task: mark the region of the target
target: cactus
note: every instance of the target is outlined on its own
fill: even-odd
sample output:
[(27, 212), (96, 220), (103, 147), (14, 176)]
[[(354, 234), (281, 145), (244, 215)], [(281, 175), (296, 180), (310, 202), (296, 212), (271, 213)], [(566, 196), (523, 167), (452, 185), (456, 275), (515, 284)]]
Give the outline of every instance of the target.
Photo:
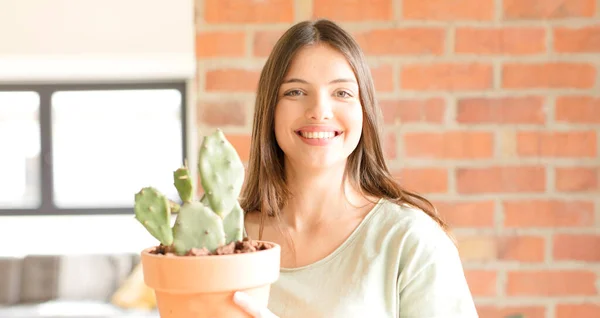
[[(245, 176), (244, 167), (240, 158), (234, 147), (230, 144), (221, 130), (217, 128), (215, 132), (205, 137), (200, 147), (198, 158), (198, 170), (200, 174), (200, 182), (205, 191), (204, 196), (199, 200), (195, 200), (193, 196), (194, 191), (193, 180), (186, 163), (173, 172), (174, 185), (182, 202), (180, 205), (167, 199), (163, 194), (151, 187), (144, 188), (135, 195), (135, 204), (134, 209), (136, 218), (153, 236), (159, 240), (162, 246), (178, 255), (187, 255), (192, 249), (205, 250), (213, 254), (221, 247), (243, 240), (244, 212), (238, 202), (238, 198)], [(170, 228), (170, 219), (171, 213), (178, 213), (174, 225)]]
[(199, 161), (198, 167), (201, 179), (201, 184), (205, 191), (206, 198), (213, 211), (223, 218), (234, 208), (244, 180), (244, 167), (234, 147), (228, 142), (221, 131), (217, 129), (217, 132), (205, 137), (200, 149), (198, 161)]
[(225, 245), (226, 238), (223, 220), (207, 206), (199, 202), (192, 202), (182, 206), (179, 212), (173, 228), (173, 234), (174, 238), (173, 246), (176, 253), (180, 255), (184, 254), (193, 248), (205, 248), (210, 251), (214, 251), (219, 247)]
[(186, 203), (192, 201), (193, 193), (193, 186), (190, 173), (187, 167), (187, 161), (182, 167), (173, 172), (174, 178), (174, 185), (176, 188), (181, 200)]
[(171, 205), (166, 197), (153, 187), (145, 187), (135, 194), (135, 204), (134, 208), (135, 218), (156, 238), (164, 245), (171, 245), (173, 242), (173, 235), (170, 227), (171, 209)]

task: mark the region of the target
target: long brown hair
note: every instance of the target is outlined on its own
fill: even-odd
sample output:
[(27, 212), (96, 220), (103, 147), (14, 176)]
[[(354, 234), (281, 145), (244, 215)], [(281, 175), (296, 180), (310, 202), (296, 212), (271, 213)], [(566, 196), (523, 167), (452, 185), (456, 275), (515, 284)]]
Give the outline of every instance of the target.
[(274, 115), (281, 83), (296, 52), (302, 47), (313, 44), (324, 43), (336, 49), (346, 57), (358, 81), (360, 101), (363, 107), (363, 126), (362, 135), (356, 149), (348, 158), (345, 176), (358, 190), (367, 195), (390, 200), (399, 204), (406, 204), (420, 208), (433, 219), (448, 233), (448, 226), (439, 216), (434, 206), (425, 198), (402, 187), (389, 172), (383, 154), (379, 129), (381, 116), (375, 97), (373, 80), (361, 50), (353, 38), (335, 23), (326, 19), (297, 23), (285, 32), (274, 46), (261, 72), (256, 98), (247, 175), (240, 202), (243, 209), (248, 213), (261, 213), (259, 237), (261, 240), (265, 217), (280, 217), (279, 211), (286, 203), (290, 195), (286, 185), (286, 179), (284, 167), (284, 154), (275, 139), (274, 126)]

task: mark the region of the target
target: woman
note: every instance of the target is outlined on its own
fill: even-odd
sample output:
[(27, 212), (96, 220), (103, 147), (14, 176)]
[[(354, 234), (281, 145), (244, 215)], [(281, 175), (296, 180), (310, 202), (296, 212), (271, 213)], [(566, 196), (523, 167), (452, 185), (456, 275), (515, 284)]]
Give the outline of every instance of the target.
[(331, 21), (319, 20), (298, 23), (286, 32), (275, 46), (261, 74), (256, 102), (247, 179), (242, 196), (242, 206), (247, 213), (246, 230), (250, 237), (273, 241), (282, 245), (281, 278), (272, 286), (269, 308), (257, 308), (246, 294), (236, 293), (235, 301), (254, 317), (413, 317), (426, 318), (478, 317), (466, 282), (459, 256), (446, 226), (427, 200), (400, 187), (388, 171), (381, 148), (379, 114), (371, 76), (361, 51), (351, 36)]

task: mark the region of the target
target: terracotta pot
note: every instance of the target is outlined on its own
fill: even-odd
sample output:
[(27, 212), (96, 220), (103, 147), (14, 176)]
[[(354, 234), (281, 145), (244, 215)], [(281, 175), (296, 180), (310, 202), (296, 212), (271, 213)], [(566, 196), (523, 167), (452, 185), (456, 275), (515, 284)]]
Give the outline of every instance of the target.
[(261, 306), (267, 306), (268, 302), (271, 284), (279, 278), (280, 264), (280, 246), (269, 242), (275, 247), (257, 252), (214, 256), (172, 256), (158, 255), (149, 253), (152, 248), (144, 249), (141, 254), (144, 282), (155, 291), (158, 310), (161, 318), (245, 318), (250, 316), (241, 310), (233, 301), (233, 296), (236, 291), (244, 291), (256, 300)]

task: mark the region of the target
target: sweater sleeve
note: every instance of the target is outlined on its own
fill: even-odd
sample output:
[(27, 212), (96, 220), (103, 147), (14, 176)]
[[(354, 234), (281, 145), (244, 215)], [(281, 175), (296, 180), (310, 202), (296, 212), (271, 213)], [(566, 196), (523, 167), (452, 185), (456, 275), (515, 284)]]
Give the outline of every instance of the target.
[(478, 314), (467, 282), (457, 248), (449, 237), (438, 227), (424, 226), (416, 226), (407, 237), (406, 250), (402, 253), (401, 268), (398, 276), (399, 318), (477, 318)]

